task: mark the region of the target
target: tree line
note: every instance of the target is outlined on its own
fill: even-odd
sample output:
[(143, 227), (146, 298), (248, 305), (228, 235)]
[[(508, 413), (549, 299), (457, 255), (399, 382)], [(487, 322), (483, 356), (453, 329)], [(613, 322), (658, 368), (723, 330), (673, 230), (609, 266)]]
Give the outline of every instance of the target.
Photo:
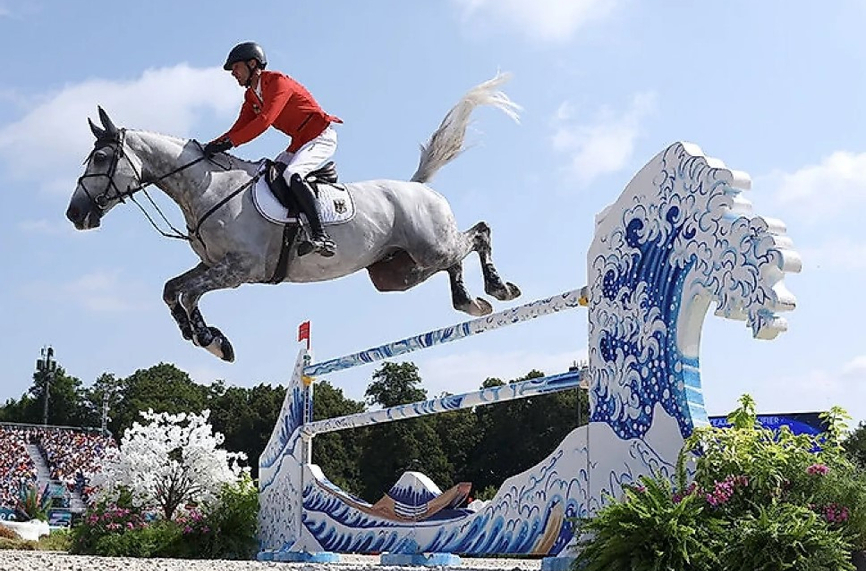
[[(313, 441), (313, 460), (332, 481), (344, 489), (371, 502), (378, 500), (406, 470), (421, 471), (444, 490), (460, 482), (472, 482), (475, 498), (490, 498), (505, 479), (538, 463), (575, 427), (588, 421), (587, 393), (579, 388), (566, 391), (446, 413), (319, 435)], [(9, 399), (0, 409), (0, 422), (42, 424), (46, 390), (48, 394), (48, 425), (89, 428), (101, 426), (104, 403), (108, 409), (107, 427), (117, 439), (140, 418), (139, 411), (199, 413), (208, 408), (213, 429), (224, 434), (226, 450), (246, 453), (255, 478), (259, 457), (271, 435), (286, 393), (285, 387), (261, 383), (251, 387), (227, 386), (222, 380), (206, 385), (195, 383), (188, 374), (172, 364), (161, 363), (121, 379), (110, 373), (101, 374), (89, 388), (58, 365), (52, 376), (37, 370), (31, 387), (18, 399)], [(415, 363), (385, 363), (374, 372), (363, 402), (347, 398), (341, 389), (324, 380), (316, 381), (313, 411), (314, 421), (362, 412), (371, 407), (389, 407), (425, 400), (429, 398)], [(487, 378), (480, 388), (505, 385), (502, 379)], [(544, 375), (535, 369), (512, 383)]]

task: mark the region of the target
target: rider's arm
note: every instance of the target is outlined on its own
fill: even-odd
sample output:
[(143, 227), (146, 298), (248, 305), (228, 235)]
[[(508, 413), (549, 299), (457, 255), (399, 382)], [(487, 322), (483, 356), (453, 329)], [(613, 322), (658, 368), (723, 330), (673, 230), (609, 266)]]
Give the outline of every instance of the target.
[(276, 75), (266, 84), (262, 84), (262, 110), (254, 118), (238, 128), (232, 128), (227, 134), (234, 146), (241, 145), (254, 139), (263, 133), (267, 128), (273, 124), (288, 102), (293, 92), (291, 81), (283, 75)]
[(231, 139), (231, 134), (241, 129), (255, 119), (256, 115), (249, 100), (245, 98), (240, 111), (238, 118), (229, 130), (221, 136), (216, 138), (215, 140)]

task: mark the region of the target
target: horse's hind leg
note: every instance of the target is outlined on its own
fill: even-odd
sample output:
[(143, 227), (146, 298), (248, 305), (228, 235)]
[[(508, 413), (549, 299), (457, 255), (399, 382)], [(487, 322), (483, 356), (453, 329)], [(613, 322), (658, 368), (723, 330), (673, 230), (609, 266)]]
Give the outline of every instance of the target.
[(473, 249), (478, 253), (484, 280), (486, 293), (501, 301), (513, 300), (521, 295), (520, 288), (511, 282), (503, 282), (494, 265), (492, 258), (491, 228), (483, 221), (478, 223), (465, 233), (472, 238)]
[(465, 286), (463, 279), (463, 270), (462, 261), (460, 261), (446, 269), (449, 275), (453, 307), (458, 310), (474, 316), (482, 316), (490, 314), (493, 310), (491, 304), (482, 298), (472, 298)]

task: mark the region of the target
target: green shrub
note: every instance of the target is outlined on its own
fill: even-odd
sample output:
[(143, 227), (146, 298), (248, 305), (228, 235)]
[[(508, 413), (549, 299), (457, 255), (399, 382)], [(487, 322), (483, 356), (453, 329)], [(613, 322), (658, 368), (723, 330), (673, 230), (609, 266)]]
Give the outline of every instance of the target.
[(595, 571), (639, 570), (778, 571), (790, 569), (800, 571), (853, 569), (850, 562), (851, 551), (866, 549), (866, 474), (848, 458), (840, 442), (846, 431), (846, 412), (836, 407), (823, 416), (829, 429), (818, 437), (795, 435), (785, 427), (777, 431), (759, 427), (752, 397), (742, 396), (739, 407), (728, 418), (732, 428), (698, 427), (685, 443), (677, 464), (677, 482), (680, 493), (672, 494), (668, 479), (641, 477), (639, 486), (626, 486), (623, 500), (614, 500), (578, 528), (586, 537), (575, 567)]
[(703, 497), (693, 493), (674, 495), (669, 482), (663, 478), (640, 477), (640, 485), (624, 487), (625, 497), (621, 500), (614, 500), (592, 518), (578, 523), (579, 533), (589, 534), (592, 538), (582, 543), (582, 549), (576, 561), (576, 567), (588, 571), (688, 571), (713, 570), (717, 560), (713, 537), (721, 534), (722, 522), (711, 514)]
[[(116, 537), (124, 535), (128, 532), (142, 529), (148, 525), (141, 513), (134, 508), (126, 507), (111, 503), (99, 503), (86, 514), (82, 522), (73, 529), (71, 540), (70, 552), (77, 554), (108, 555), (100, 550), (110, 545), (114, 545), (119, 541)], [(110, 539), (102, 541), (106, 536)]]
[(33, 541), (18, 539), (11, 539), (3, 537), (0, 537), (0, 550), (25, 550), (30, 551), (37, 550), (37, 543)]
[(161, 520), (146, 525), (140, 528), (117, 533), (106, 534), (99, 537), (94, 546), (94, 554), (102, 556), (119, 557), (135, 557), (144, 558), (172, 556), (176, 546), (182, 543), (182, 535), (178, 526), (172, 522)]
[(186, 514), (178, 517), (176, 521), (183, 534), (183, 542), (171, 556), (185, 558), (232, 559), (251, 559), (258, 549), (257, 535), (258, 492), (250, 477), (246, 476), (238, 483), (224, 486), (221, 491), (218, 502), (205, 508), (204, 513), (193, 510)]
[(201, 510), (191, 508), (178, 513), (173, 521), (146, 518), (135, 508), (103, 503), (94, 507), (72, 531), (69, 550), (73, 553), (106, 556), (148, 557), (164, 557), (198, 559), (250, 559), (258, 548), (257, 537), (258, 491), (248, 476), (236, 484), (223, 486), (218, 502)]
[(37, 542), (39, 550), (46, 551), (68, 551), (71, 549), (72, 533), (70, 529), (58, 529), (50, 531), (49, 535), (41, 537)]
[(258, 489), (249, 476), (245, 476), (238, 484), (223, 486), (217, 507), (207, 508), (206, 521), (214, 533), (209, 552), (210, 558), (229, 559), (248, 559), (253, 557), (258, 550), (257, 525), (259, 506)]
[(813, 511), (805, 507), (783, 503), (757, 507), (754, 514), (748, 513), (737, 519), (734, 525), (730, 526), (726, 546), (722, 553), (721, 558), (727, 568), (733, 570), (764, 571), (855, 571), (850, 559), (851, 547), (840, 531), (834, 530)]

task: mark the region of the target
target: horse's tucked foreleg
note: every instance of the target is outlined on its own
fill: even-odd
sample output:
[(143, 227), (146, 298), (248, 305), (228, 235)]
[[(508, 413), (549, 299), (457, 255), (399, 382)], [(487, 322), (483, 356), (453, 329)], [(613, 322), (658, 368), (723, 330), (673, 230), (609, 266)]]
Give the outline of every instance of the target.
[[(180, 276), (171, 280), (173, 296), (179, 309), (172, 307), (168, 300), (168, 283), (166, 287), (166, 300), (172, 310), (173, 315), (182, 313), (188, 316), (187, 325), (192, 339), (195, 344), (203, 347), (220, 358), (230, 362), (234, 360), (234, 350), (228, 339), (218, 328), (207, 325), (198, 307), (198, 302), (205, 293), (215, 290), (238, 287), (247, 280), (243, 279), (246, 274), (236, 264), (227, 259), (214, 266), (209, 267), (202, 264)], [(182, 332), (186, 336), (183, 325), (179, 322)]]
[(178, 325), (184, 339), (189, 340), (193, 339), (193, 333), (188, 314), (179, 301), (182, 285), (190, 276), (202, 271), (207, 267), (200, 263), (198, 266), (166, 282), (163, 293), (163, 299), (170, 310), (172, 316)]

